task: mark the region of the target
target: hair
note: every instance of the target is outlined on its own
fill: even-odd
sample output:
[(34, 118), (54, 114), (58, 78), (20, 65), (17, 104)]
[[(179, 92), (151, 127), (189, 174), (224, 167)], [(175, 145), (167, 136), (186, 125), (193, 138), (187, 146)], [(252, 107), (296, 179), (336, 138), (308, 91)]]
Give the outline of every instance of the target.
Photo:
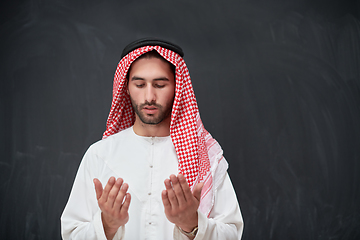
[(161, 60), (169, 64), (169, 66), (171, 70), (174, 74), (174, 79), (175, 77), (175, 69), (176, 71), (175, 65), (174, 65), (161, 56), (156, 50), (152, 50), (152, 51), (147, 52), (139, 57), (131, 64), (126, 76), (126, 79), (129, 79), (129, 74), (131, 70), (131, 65), (135, 62), (140, 59), (147, 59), (156, 58)]

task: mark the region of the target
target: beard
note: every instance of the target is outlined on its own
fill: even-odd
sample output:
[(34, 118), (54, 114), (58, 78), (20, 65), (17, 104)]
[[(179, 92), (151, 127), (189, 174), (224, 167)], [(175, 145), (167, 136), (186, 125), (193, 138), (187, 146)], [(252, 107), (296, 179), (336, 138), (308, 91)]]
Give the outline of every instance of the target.
[[(173, 101), (167, 103), (165, 106), (158, 104), (154, 101), (150, 102), (150, 104), (147, 100), (146, 102), (142, 104), (138, 104), (130, 97), (131, 103), (134, 110), (136, 114), (139, 118), (144, 124), (156, 125), (160, 123), (165, 119), (166, 119), (171, 116)], [(159, 111), (155, 114), (147, 114), (141, 111), (145, 106), (153, 106), (157, 108), (158, 110)]]

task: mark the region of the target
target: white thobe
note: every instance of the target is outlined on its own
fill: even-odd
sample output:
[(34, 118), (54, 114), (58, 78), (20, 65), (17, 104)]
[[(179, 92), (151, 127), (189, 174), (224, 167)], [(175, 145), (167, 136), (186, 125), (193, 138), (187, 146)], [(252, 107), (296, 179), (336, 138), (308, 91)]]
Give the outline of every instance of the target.
[[(123, 178), (129, 185), (128, 191), (131, 195), (131, 201), (129, 209), (129, 221), (123, 226), (118, 229), (114, 239), (134, 240), (141, 239), (177, 239), (182, 240), (188, 239), (175, 225), (167, 220), (161, 198), (161, 192), (165, 189), (164, 180), (172, 174), (178, 174), (178, 159), (170, 136), (166, 137), (145, 137), (136, 135), (131, 127), (94, 144), (87, 150), (79, 167), (68, 202), (61, 217), (61, 229), (63, 239), (106, 239), (101, 218), (101, 212), (97, 202), (93, 179), (98, 178), (104, 187), (110, 177)], [(223, 181), (215, 192), (215, 202), (208, 218), (198, 210), (198, 231), (195, 240), (228, 239), (240, 239), (242, 234), (243, 222), (236, 196), (228, 175), (223, 176)]]

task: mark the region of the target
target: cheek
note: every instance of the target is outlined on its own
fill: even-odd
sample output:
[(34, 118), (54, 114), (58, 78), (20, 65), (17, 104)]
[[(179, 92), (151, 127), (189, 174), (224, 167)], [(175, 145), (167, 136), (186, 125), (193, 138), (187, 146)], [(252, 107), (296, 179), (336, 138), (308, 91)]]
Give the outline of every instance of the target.
[(138, 104), (140, 101), (141, 103), (141, 97), (140, 97), (141, 95), (137, 89), (135, 88), (130, 88), (127, 90), (130, 97), (134, 102)]
[(166, 96), (166, 102), (171, 103), (173, 102), (175, 95), (175, 91), (173, 90), (174, 91), (169, 91)]

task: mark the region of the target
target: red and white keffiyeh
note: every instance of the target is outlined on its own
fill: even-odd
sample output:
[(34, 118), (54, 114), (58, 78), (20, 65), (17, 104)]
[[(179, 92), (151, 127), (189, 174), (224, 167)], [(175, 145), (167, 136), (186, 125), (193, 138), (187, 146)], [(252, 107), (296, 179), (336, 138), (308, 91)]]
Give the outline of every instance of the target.
[(196, 100), (192, 86), (188, 69), (182, 57), (175, 52), (159, 46), (145, 46), (134, 50), (123, 57), (119, 63), (115, 73), (113, 87), (113, 98), (110, 113), (107, 122), (107, 128), (103, 135), (103, 139), (109, 136), (132, 126), (135, 120), (135, 114), (132, 107), (129, 95), (126, 92), (126, 75), (131, 64), (141, 55), (149, 51), (155, 50), (165, 59), (177, 67), (175, 76), (176, 80), (175, 95), (171, 116), (170, 135), (178, 157), (179, 164), (178, 169), (185, 176), (190, 187), (192, 188), (199, 182), (204, 182), (199, 210), (203, 213), (208, 216), (212, 208), (214, 201), (214, 191), (221, 182), (226, 172), (228, 165), (222, 154), (222, 150), (220, 146), (205, 129), (201, 121)]

